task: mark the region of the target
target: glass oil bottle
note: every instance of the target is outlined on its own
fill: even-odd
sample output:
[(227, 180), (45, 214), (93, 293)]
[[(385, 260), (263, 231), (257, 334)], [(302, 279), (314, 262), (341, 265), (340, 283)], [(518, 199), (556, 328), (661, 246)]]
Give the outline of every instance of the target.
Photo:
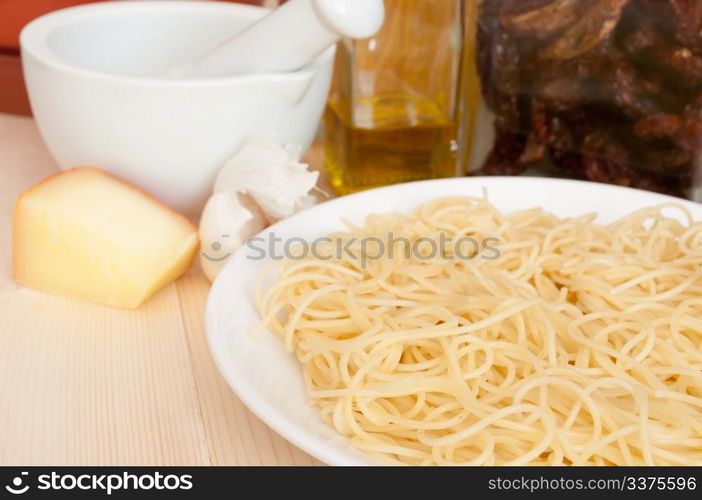
[(385, 0), (386, 20), (380, 32), (370, 39), (341, 41), (338, 48), (333, 86), (325, 116), (325, 165), (331, 186), (340, 195), (363, 189), (396, 183), (464, 174), (471, 133), (472, 119), (478, 92), (473, 69), (473, 37), (470, 33), (476, 9), (475, 0)]

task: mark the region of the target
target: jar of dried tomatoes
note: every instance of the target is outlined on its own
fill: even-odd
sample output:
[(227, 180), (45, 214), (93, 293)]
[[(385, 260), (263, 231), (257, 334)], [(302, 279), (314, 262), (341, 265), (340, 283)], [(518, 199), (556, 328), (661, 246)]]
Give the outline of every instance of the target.
[(476, 142), (483, 144), (482, 153), (473, 158), (471, 173), (486, 175), (544, 174), (580, 178), (650, 190), (690, 198), (699, 198), (694, 189), (702, 142), (702, 0), (482, 0), (479, 11), (477, 63), (481, 81), (483, 111), (478, 115), (481, 128), (495, 133)]

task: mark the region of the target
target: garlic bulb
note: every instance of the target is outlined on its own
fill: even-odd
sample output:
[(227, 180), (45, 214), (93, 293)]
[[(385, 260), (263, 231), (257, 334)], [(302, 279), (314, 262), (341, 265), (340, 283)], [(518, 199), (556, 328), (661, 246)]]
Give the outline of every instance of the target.
[(263, 230), (267, 225), (265, 217), (259, 207), (246, 195), (230, 192), (219, 192), (210, 197), (202, 214), (199, 229), (201, 248), (200, 260), (202, 269), (209, 280), (213, 281), (229, 258), (242, 246), (249, 237)]
[(235, 251), (245, 243), (247, 239), (263, 230), (268, 224), (289, 216), (316, 203), (315, 197), (310, 195), (317, 182), (319, 173), (308, 171), (308, 165), (300, 162), (301, 146), (292, 144), (281, 148), (270, 135), (261, 134), (253, 137), (245, 143), (241, 150), (226, 163), (218, 175), (214, 185), (214, 193), (205, 206), (200, 222), (201, 256), (201, 266), (206, 276), (212, 281)]
[(246, 193), (256, 201), (271, 222), (285, 218), (310, 205), (309, 193), (316, 185), (320, 173), (308, 171), (308, 165), (300, 162), (301, 148), (296, 145), (289, 145), (284, 148), (279, 146), (270, 135), (262, 134), (251, 138), (236, 155), (227, 162), (215, 180), (214, 192), (232, 191)]

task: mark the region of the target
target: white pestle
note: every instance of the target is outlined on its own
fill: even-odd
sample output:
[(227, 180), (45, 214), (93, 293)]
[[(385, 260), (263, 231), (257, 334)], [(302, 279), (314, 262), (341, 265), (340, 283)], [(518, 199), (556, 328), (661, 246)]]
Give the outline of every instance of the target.
[(179, 78), (213, 77), (249, 73), (295, 71), (305, 66), (326, 49), (337, 42), (341, 37), (366, 38), (376, 33), (382, 25), (385, 13), (383, 0), (290, 0), (260, 20), (210, 50), (192, 62), (174, 67), (168, 72), (168, 76)]

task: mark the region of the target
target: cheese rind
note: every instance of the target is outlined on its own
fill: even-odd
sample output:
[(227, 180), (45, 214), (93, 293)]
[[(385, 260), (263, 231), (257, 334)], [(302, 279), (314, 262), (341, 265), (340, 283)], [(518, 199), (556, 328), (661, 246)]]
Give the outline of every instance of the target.
[(96, 168), (80, 167), (60, 173), (35, 186), (20, 196), (16, 205), (13, 234), (13, 268), (15, 281), (24, 286), (117, 307), (136, 308), (162, 287), (176, 279), (189, 268), (198, 249), (197, 228), (186, 219), (142, 191)]

